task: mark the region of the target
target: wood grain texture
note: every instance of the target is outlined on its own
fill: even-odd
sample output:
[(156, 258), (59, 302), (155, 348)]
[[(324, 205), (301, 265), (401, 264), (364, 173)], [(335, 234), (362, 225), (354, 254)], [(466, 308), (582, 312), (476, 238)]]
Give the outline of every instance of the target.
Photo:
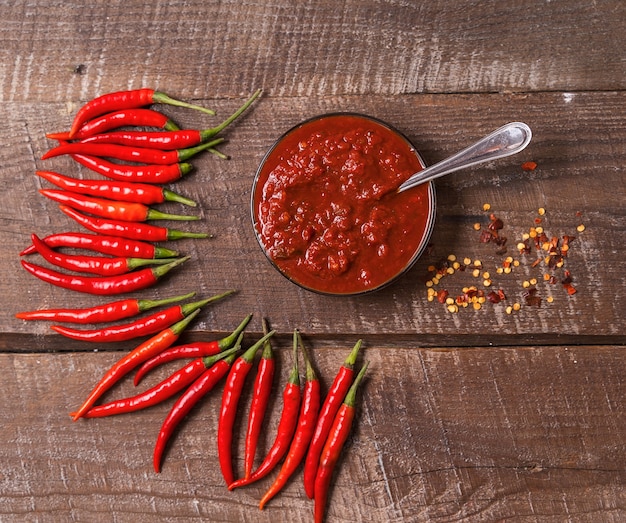
[[(156, 287), (137, 296), (157, 298), (194, 290), (203, 296), (234, 288), (238, 293), (204, 311), (181, 340), (218, 338), (235, 327), (246, 314), (254, 313), (244, 343), (257, 339), (265, 316), (277, 330), (278, 389), (284, 385), (290, 364), (290, 332), (301, 329), (325, 390), (352, 344), (362, 336), (371, 369), (359, 396), (358, 421), (334, 476), (328, 522), (459, 523), (514, 521), (523, 523), (616, 522), (626, 521), (626, 421), (624, 417), (626, 322), (622, 305), (624, 290), (626, 107), (625, 3), (618, 0), (522, 0), (510, 2), (368, 0), (272, 1), (137, 0), (97, 2), (17, 0), (0, 5), (0, 141), (0, 181), (3, 193), (0, 209), (0, 294), (4, 299), (0, 314), (0, 521), (54, 522), (311, 521), (313, 512), (297, 478), (262, 512), (256, 506), (272, 479), (229, 493), (220, 478), (215, 439), (219, 389), (194, 410), (175, 436), (160, 475), (151, 470), (153, 443), (171, 402), (134, 415), (72, 423), (69, 416), (104, 371), (136, 342), (96, 346), (64, 339), (43, 323), (17, 321), (13, 314), (24, 309), (101, 304), (102, 298), (75, 294), (38, 282), (21, 268), (18, 254), (36, 234), (81, 230), (38, 193), (37, 168), (79, 177), (97, 177), (66, 158), (39, 160), (52, 143), (44, 133), (67, 129), (76, 110), (88, 99), (107, 92), (148, 86), (217, 109), (216, 118), (166, 106), (159, 108), (186, 127), (206, 128), (220, 121), (257, 88), (265, 90), (261, 100), (224, 134), (227, 162), (207, 154), (194, 159), (195, 172), (171, 187), (201, 203), (196, 211), (174, 204), (158, 206), (168, 212), (198, 212), (202, 219), (183, 228), (214, 233), (212, 240), (171, 242), (192, 259)], [(305, 118), (331, 111), (355, 111), (382, 118), (405, 134), (431, 165), (508, 121), (525, 120), (535, 132), (531, 145), (518, 156), (437, 180), (437, 217), (430, 250), (396, 285), (360, 298), (332, 299), (300, 290), (273, 270), (259, 249), (250, 224), (249, 198), (253, 175), (266, 150), (280, 134)], [(428, 267), (451, 255), (480, 259), (508, 300), (451, 315), (442, 304), (427, 301)], [(575, 235), (566, 263), (578, 292), (569, 298), (560, 285), (546, 285), (532, 255), (505, 277), (494, 272), (507, 254), (516, 256), (515, 243), (534, 224), (539, 206), (547, 210), (541, 224), (549, 235)], [(509, 252), (497, 255), (494, 245), (480, 243), (473, 224), (489, 221), (484, 202), (502, 219)], [(523, 299), (523, 282), (536, 276), (542, 304), (507, 315), (506, 306)], [(456, 296), (464, 286), (481, 282), (466, 271), (445, 277), (439, 286)], [(274, 395), (259, 453), (269, 448), (277, 423), (281, 397)], [(132, 394), (137, 390), (125, 379), (106, 398)], [(234, 466), (241, 469), (243, 440), (238, 436)], [(170, 365), (147, 379), (146, 387), (175, 368)], [(538, 162), (534, 172), (520, 170), (525, 160)]]
[[(488, 334), (496, 344), (534, 344), (533, 336), (543, 336), (541, 343), (557, 341), (557, 335), (584, 342), (597, 335), (623, 342), (626, 329), (620, 301), (614, 290), (625, 287), (621, 249), (626, 240), (626, 227), (622, 203), (626, 142), (623, 93), (580, 93), (572, 97), (547, 93), (522, 95), (415, 95), (393, 98), (356, 96), (284, 100), (268, 94), (225, 135), (229, 141), (222, 149), (232, 157), (226, 162), (207, 154), (194, 160), (195, 172), (171, 187), (201, 203), (196, 212), (175, 204), (161, 207), (176, 212), (199, 213), (203, 220), (183, 225), (183, 229), (215, 233), (213, 240), (185, 240), (167, 244), (191, 256), (191, 260), (153, 289), (140, 296), (160, 297), (191, 291), (207, 296), (226, 289), (237, 289), (239, 294), (208, 309), (193, 327), (198, 332), (227, 331), (247, 313), (256, 314), (251, 329), (260, 333), (259, 317), (270, 316), (282, 333), (300, 327), (321, 335), (386, 336), (388, 345), (393, 345), (392, 333), (415, 344), (432, 343), (430, 335), (446, 335), (452, 345), (473, 334)], [(358, 110), (391, 122), (415, 143), (428, 164), (436, 162), (509, 120), (526, 120), (534, 131), (533, 143), (518, 157), (455, 174), (437, 181), (437, 215), (431, 250), (395, 285), (369, 296), (336, 299), (303, 291), (274, 271), (258, 247), (250, 222), (249, 197), (254, 172), (262, 156), (277, 136), (303, 118), (334, 110)], [(40, 235), (82, 229), (36, 191), (44, 184), (34, 175), (35, 169), (50, 169), (74, 176), (94, 177), (67, 158), (38, 160), (50, 145), (44, 136), (47, 130), (67, 127), (60, 105), (52, 104), (30, 111), (23, 104), (7, 104), (15, 118), (0, 133), (21, 175), (14, 183), (14, 169), (3, 169), (8, 196), (2, 212), (3, 263), (15, 277), (0, 283), (6, 294), (21, 289), (11, 304), (0, 312), (6, 332), (26, 335), (13, 338), (12, 350), (28, 350), (32, 334), (43, 336), (43, 346), (53, 350), (77, 347), (50, 333), (48, 324), (17, 321), (11, 317), (20, 310), (67, 305), (74, 306), (102, 303), (102, 299), (69, 292), (38, 281), (21, 268), (17, 253), (30, 243), (31, 231)], [(425, 283), (430, 265), (451, 254), (480, 260), (493, 277), (493, 288), (502, 288), (509, 298), (498, 305), (487, 304), (481, 311), (463, 310), (453, 315), (437, 302), (427, 302)], [(531, 267), (538, 255), (519, 256), (515, 245), (534, 223), (539, 206), (548, 209), (542, 224), (549, 236), (576, 235), (566, 262), (579, 293), (569, 297), (560, 286), (543, 282), (546, 266)], [(507, 254), (497, 254), (493, 244), (481, 244), (473, 226), (477, 221), (486, 226), (489, 214), (481, 208), (486, 201), (506, 225), (502, 232), (509, 238)], [(518, 314), (506, 315), (506, 306), (523, 300), (523, 281), (536, 277), (543, 301), (541, 307), (524, 307)], [(444, 279), (440, 285), (454, 296), (465, 286), (483, 282), (466, 271)], [(522, 262), (510, 275), (496, 275), (496, 270), (509, 254)], [(197, 124), (205, 118), (177, 110), (178, 118)], [(519, 165), (526, 160), (537, 161), (538, 169), (525, 173)], [(219, 103), (226, 114), (240, 102)], [(582, 234), (575, 229), (581, 222), (587, 227)]]
[(523, 0), (512, 6), (491, 0), (483, 2), (461, 1), (452, 6), (445, 2), (363, 2), (352, 0), (314, 2), (178, 1), (93, 3), (87, 10), (81, 2), (30, 3), (17, 1), (3, 7), (3, 24), (0, 30), (2, 74), (0, 97), (6, 101), (51, 101), (77, 103), (104, 92), (147, 85), (159, 87), (188, 98), (229, 97), (246, 93), (260, 85), (283, 97), (379, 93), (389, 95), (422, 92), (464, 92), (617, 90), (625, 88), (624, 53), (621, 38), (625, 28), (626, 12), (622, 2), (607, 0), (584, 4), (579, 2)]
[[(328, 521), (446, 522), (456, 520), (481, 521), (562, 521), (564, 516), (574, 521), (619, 521), (626, 517), (624, 442), (624, 362), (621, 347), (548, 347), (427, 350), (410, 347), (390, 352), (368, 344), (363, 355), (372, 365), (359, 397), (356, 428), (349, 440), (333, 482)], [(226, 490), (217, 465), (216, 426), (220, 393), (211, 394), (185, 421), (166, 454), (163, 470), (158, 476), (151, 470), (151, 456), (156, 434), (171, 402), (142, 413), (73, 423), (66, 414), (75, 407), (105, 367), (116, 359), (113, 354), (0, 355), (1, 368), (10, 369), (1, 393), (2, 405), (12, 404), (12, 415), (3, 410), (0, 484), (0, 514), (3, 521), (102, 521), (177, 521), (188, 520), (231, 521), (311, 521), (312, 505), (303, 495), (300, 472), (262, 513), (256, 505), (273, 478), (231, 493)], [(315, 364), (325, 389), (348, 348), (321, 350), (310, 344)], [(289, 343), (275, 344), (280, 372), (274, 390), (282, 388), (290, 363)], [(280, 402), (275, 395), (259, 452), (263, 453), (273, 438)], [(108, 397), (132, 394), (133, 385), (124, 380)], [(241, 470), (241, 439), (235, 452), (235, 470)]]

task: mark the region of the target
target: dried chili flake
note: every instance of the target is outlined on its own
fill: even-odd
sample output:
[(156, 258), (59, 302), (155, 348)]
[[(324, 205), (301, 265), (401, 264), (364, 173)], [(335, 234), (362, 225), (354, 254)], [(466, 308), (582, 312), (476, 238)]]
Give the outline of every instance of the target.
[(522, 163), (521, 168), (525, 171), (534, 171), (537, 167), (537, 163), (533, 161), (529, 161)]
[(540, 306), (542, 300), (540, 296), (537, 295), (537, 291), (536, 287), (529, 287), (523, 294), (526, 305), (531, 306)]

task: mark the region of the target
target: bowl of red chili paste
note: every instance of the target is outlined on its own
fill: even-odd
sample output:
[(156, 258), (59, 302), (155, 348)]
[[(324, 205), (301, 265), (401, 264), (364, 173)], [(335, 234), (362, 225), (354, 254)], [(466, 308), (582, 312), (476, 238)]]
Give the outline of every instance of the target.
[(355, 113), (333, 113), (315, 117), (297, 125), (285, 133), (267, 152), (255, 175), (251, 200), (253, 225), (260, 246), (273, 265), (289, 280), (310, 291), (333, 295), (355, 295), (377, 290), (387, 285), (409, 270), (425, 249), (433, 228), (435, 215), (435, 193), (432, 181), (399, 193), (396, 188), (412, 174), (424, 168), (422, 158), (407, 138), (387, 124), (375, 118)]

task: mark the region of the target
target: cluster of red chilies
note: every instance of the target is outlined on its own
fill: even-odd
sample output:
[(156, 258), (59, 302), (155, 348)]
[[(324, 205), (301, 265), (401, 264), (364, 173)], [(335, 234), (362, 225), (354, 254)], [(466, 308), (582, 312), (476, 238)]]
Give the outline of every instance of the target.
[[(185, 161), (205, 149), (224, 156), (213, 148), (224, 139), (215, 136), (242, 114), (261, 93), (256, 92), (238, 109), (218, 126), (203, 131), (182, 129), (166, 116), (149, 105), (168, 104), (214, 114), (212, 110), (174, 99), (161, 92), (149, 88), (105, 94), (88, 102), (79, 109), (68, 132), (47, 134), (48, 138), (61, 142), (43, 155), (44, 159), (67, 154), (99, 175), (99, 179), (78, 179), (50, 171), (37, 171), (37, 175), (58, 188), (39, 190), (43, 195), (59, 204), (61, 211), (90, 232), (66, 232), (41, 238), (32, 233), (32, 244), (21, 252), (22, 256), (38, 253), (48, 266), (21, 261), (24, 268), (39, 279), (63, 288), (96, 295), (109, 296), (138, 291), (154, 285), (162, 276), (189, 259), (174, 250), (159, 246), (154, 243), (185, 238), (207, 238), (208, 234), (176, 230), (146, 222), (157, 220), (197, 220), (196, 216), (164, 213), (148, 206), (166, 202), (175, 202), (196, 207), (195, 202), (162, 186), (175, 180), (192, 169)], [(176, 305), (127, 324), (86, 331), (54, 325), (54, 330), (70, 338), (96, 342), (125, 340), (155, 333), (181, 320), (203, 306), (227, 295), (230, 291), (204, 300), (184, 305)], [(160, 300), (122, 300), (87, 309), (55, 309), (20, 312), (16, 316), (22, 319), (90, 323), (108, 322), (131, 317), (146, 310), (190, 298), (193, 293)], [(97, 255), (67, 254), (62, 248), (91, 251)]]
[[(217, 445), (220, 470), (229, 490), (249, 485), (265, 477), (282, 464), (276, 478), (260, 501), (261, 510), (284, 486), (304, 461), (303, 483), (306, 495), (314, 501), (315, 522), (323, 521), (332, 474), (353, 423), (357, 389), (368, 367), (367, 361), (357, 374), (354, 369), (362, 340), (357, 342), (340, 368), (326, 395), (323, 399), (320, 384), (298, 331), (294, 331), (292, 370), (282, 392), (283, 403), (274, 441), (263, 460), (254, 468), (256, 452), (274, 383), (275, 359), (270, 339), (276, 331), (269, 331), (264, 321), (264, 336), (240, 354), (244, 331), (252, 315), (247, 316), (231, 334), (221, 340), (172, 345), (197, 311), (140, 345), (112, 366), (96, 385), (79, 409), (71, 414), (74, 419), (104, 417), (132, 412), (154, 406), (180, 393), (160, 428), (154, 448), (153, 465), (155, 471), (160, 472), (164, 453), (173, 433), (193, 407), (225, 378), (217, 429)], [(192, 360), (160, 382), (136, 395), (96, 405), (101, 396), (125, 376), (138, 367), (133, 381), (137, 386), (149, 372), (166, 363), (186, 358)], [(240, 401), (248, 376), (254, 367), (257, 353), (262, 349), (256, 370), (246, 426), (243, 475), (236, 479), (233, 464), (232, 451), (237, 415), (242, 410)], [(300, 348), (306, 365), (305, 383), (302, 388), (297, 353)]]

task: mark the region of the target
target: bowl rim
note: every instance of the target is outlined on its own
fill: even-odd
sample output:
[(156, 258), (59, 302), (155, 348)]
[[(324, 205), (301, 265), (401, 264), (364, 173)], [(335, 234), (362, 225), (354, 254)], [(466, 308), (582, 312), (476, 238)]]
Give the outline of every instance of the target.
[(375, 287), (352, 292), (333, 292), (316, 289), (298, 281), (283, 271), (270, 256), (263, 244), (257, 228), (258, 222), (256, 215), (255, 204), (256, 190), (260, 176), (266, 162), (279, 144), (290, 134), (308, 124), (326, 118), (346, 116), (358, 117), (378, 124), (399, 136), (410, 146), (423, 169), (427, 166), (418, 150), (408, 137), (396, 128), (380, 118), (357, 112), (347, 111), (334, 111), (310, 117), (294, 125), (280, 135), (267, 150), (257, 168), (253, 179), (250, 197), (250, 208), (253, 232), (261, 250), (273, 268), (279, 272), (282, 276), (292, 283), (303, 289), (320, 295), (338, 297), (360, 296), (378, 291), (394, 283), (409, 271), (423, 254), (427, 247), (433, 232), (436, 215), (436, 195), (434, 181), (426, 182), (428, 186), (428, 194), (429, 210), (422, 238), (417, 248), (405, 266), (392, 277)]

